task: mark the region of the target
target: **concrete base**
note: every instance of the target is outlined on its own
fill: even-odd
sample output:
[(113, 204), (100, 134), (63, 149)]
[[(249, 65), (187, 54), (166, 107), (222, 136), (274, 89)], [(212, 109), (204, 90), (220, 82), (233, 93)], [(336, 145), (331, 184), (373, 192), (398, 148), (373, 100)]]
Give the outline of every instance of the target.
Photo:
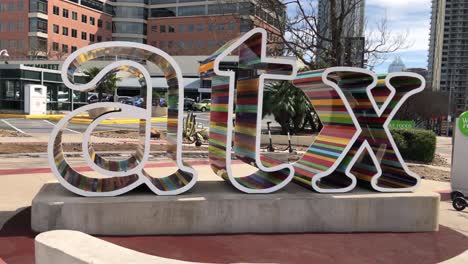
[(403, 193), (387, 194), (358, 189), (348, 194), (319, 194), (290, 183), (286, 188), (274, 194), (260, 195), (250, 195), (239, 193), (226, 183), (221, 181), (200, 181), (190, 192), (179, 196), (157, 196), (143, 188), (122, 196), (109, 198), (89, 198), (79, 197), (69, 192), (57, 183), (46, 184), (32, 202), (32, 229), (38, 232), (62, 229), (75, 230), (97, 235), (145, 235), (168, 234), (210, 234), (233, 233), (285, 233), (308, 232), (417, 232), (438, 231), (439, 194), (421, 191), (413, 193)]

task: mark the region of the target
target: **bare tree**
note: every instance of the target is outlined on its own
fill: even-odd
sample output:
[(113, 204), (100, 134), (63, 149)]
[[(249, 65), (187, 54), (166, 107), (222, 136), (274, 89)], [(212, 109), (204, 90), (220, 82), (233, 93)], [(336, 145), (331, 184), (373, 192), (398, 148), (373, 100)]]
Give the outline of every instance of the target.
[(394, 119), (405, 120), (410, 120), (414, 121), (416, 126), (428, 128), (428, 121), (435, 117), (436, 118), (447, 115), (448, 97), (446, 93), (433, 91), (429, 88), (426, 88), (424, 91), (409, 98), (402, 106), (398, 112)]
[(364, 66), (373, 66), (381, 61), (385, 54), (397, 51), (408, 47), (406, 34), (394, 34), (389, 28), (388, 18), (383, 17), (374, 30), (365, 32), (364, 36), (359, 36), (359, 32), (354, 31), (356, 27), (367, 27), (365, 21), (360, 21), (360, 17), (355, 14), (356, 8), (363, 8), (364, 0), (328, 0), (326, 7), (327, 18), (325, 23), (319, 23), (319, 8), (316, 1), (304, 0), (262, 0), (257, 3), (273, 17), (278, 25), (277, 30), (270, 30), (270, 33), (276, 36), (280, 43), (284, 44), (286, 53), (294, 55), (310, 68), (337, 66), (352, 66), (347, 58), (348, 47), (361, 46), (360, 53), (364, 55)]

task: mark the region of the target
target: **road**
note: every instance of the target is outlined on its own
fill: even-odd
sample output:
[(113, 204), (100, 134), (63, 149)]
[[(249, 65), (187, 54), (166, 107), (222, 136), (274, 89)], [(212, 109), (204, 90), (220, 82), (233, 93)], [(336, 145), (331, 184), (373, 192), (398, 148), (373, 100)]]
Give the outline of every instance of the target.
[[(38, 119), (36, 119), (8, 118), (10, 119), (0, 119), (0, 129), (9, 130), (15, 130), (21, 133), (30, 135), (33, 134), (49, 134), (57, 123), (59, 121), (53, 121)], [(117, 124), (113, 125), (99, 125), (96, 129), (96, 131), (116, 130), (127, 129), (137, 129), (138, 124)], [(210, 118), (210, 112), (194, 112), (198, 124), (204, 128), (209, 128)], [(69, 124), (65, 133), (83, 133), (88, 128), (89, 124), (74, 123)], [(281, 128), (272, 116), (266, 116), (262, 121), (262, 133), (267, 134), (266, 127), (267, 129), (267, 122), (272, 122), (270, 127), (277, 130)], [(152, 123), (153, 127), (160, 130), (166, 130), (167, 126), (165, 122)], [(184, 112), (184, 116), (187, 117), (187, 112)]]
[[(53, 121), (38, 119), (32, 119), (13, 118), (9, 119), (0, 119), (0, 129), (11, 130), (15, 130), (21, 133), (28, 134), (28, 135), (35, 134), (47, 134), (51, 133), (51, 132), (58, 121)], [(115, 130), (124, 129), (137, 129), (139, 124), (117, 124), (115, 125), (99, 125), (96, 130), (97, 131)], [(70, 123), (67, 128), (68, 130), (64, 133), (83, 133), (88, 128), (89, 124), (74, 123)], [(209, 127), (209, 113), (196, 112), (196, 118), (197, 122), (205, 127)], [(152, 126), (157, 129), (165, 130), (167, 126), (165, 122), (159, 122), (157, 123), (153, 123)], [(187, 114), (185, 112), (185, 117)]]

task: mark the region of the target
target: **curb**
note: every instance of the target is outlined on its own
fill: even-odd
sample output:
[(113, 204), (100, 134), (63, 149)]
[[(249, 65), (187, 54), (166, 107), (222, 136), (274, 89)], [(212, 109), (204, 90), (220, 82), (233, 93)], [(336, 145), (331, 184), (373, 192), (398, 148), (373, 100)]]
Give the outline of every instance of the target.
[[(37, 115), (15, 114), (0, 114), (0, 119), (18, 118), (29, 119), (43, 119), (53, 121), (58, 121), (62, 119), (65, 115), (60, 114), (54, 115)], [(105, 120), (100, 123), (104, 125), (121, 124), (139, 124), (141, 120), (137, 119), (118, 119), (114, 120)], [(71, 123), (90, 124), (95, 120), (89, 118), (88, 115), (79, 115), (76, 117), (71, 119)], [(167, 117), (156, 117), (151, 119), (151, 122), (158, 123), (167, 122)]]

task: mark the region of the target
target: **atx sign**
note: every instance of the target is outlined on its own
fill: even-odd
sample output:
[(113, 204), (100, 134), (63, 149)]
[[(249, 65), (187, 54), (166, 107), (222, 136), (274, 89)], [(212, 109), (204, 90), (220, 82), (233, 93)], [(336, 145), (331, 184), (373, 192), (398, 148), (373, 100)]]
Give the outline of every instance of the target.
[[(413, 73), (397, 73), (381, 76), (365, 69), (341, 67), (299, 73), (295, 60), (270, 58), (266, 56), (267, 34), (264, 29), (255, 29), (226, 44), (201, 64), (199, 71), (201, 78), (212, 80), (209, 146), (209, 158), (213, 171), (240, 191), (247, 193), (269, 193), (279, 190), (292, 181), (312, 190), (323, 193), (338, 193), (352, 191), (358, 184), (382, 192), (405, 192), (414, 190), (420, 184), (420, 178), (409, 170), (401, 156), (388, 128), (391, 120), (401, 106), (410, 96), (423, 90), (425, 82), (421, 76)], [(197, 172), (182, 160), (182, 134), (184, 95), (182, 72), (173, 58), (163, 51), (148, 45), (126, 42), (104, 42), (80, 49), (67, 58), (62, 68), (62, 77), (66, 86), (76, 91), (91, 91), (110, 74), (120, 71), (128, 72), (140, 80), (143, 105), (138, 107), (116, 103), (95, 103), (80, 108), (65, 116), (53, 130), (48, 148), (49, 162), (55, 176), (64, 187), (77, 194), (85, 196), (112, 196), (125, 193), (142, 184), (146, 184), (154, 193), (161, 195), (176, 195), (191, 189), (197, 181)], [(260, 143), (264, 84), (266, 80), (289, 80), (309, 98), (323, 124), (323, 128), (299, 161), (291, 164), (260, 154)], [(167, 153), (178, 169), (170, 174), (153, 174), (144, 169), (149, 157), (152, 98), (152, 85), (150, 75), (143, 65), (131, 60), (122, 60), (110, 63), (91, 81), (85, 84), (76, 84), (71, 81), (76, 70), (83, 64), (101, 57), (117, 54), (156, 64), (164, 73), (168, 87)], [(97, 154), (89, 140), (92, 132), (100, 122), (111, 117), (131, 117), (140, 119), (140, 143), (135, 153), (131, 157), (121, 160), (111, 160)], [(70, 166), (63, 153), (62, 136), (72, 118), (89, 110), (100, 108), (106, 113), (93, 121), (84, 133), (82, 146), (84, 159), (94, 171), (94, 175), (84, 175)], [(239, 56), (239, 73), (220, 69), (220, 63), (233, 52)], [(257, 168), (255, 172), (248, 174), (232, 165), (233, 158)]]

